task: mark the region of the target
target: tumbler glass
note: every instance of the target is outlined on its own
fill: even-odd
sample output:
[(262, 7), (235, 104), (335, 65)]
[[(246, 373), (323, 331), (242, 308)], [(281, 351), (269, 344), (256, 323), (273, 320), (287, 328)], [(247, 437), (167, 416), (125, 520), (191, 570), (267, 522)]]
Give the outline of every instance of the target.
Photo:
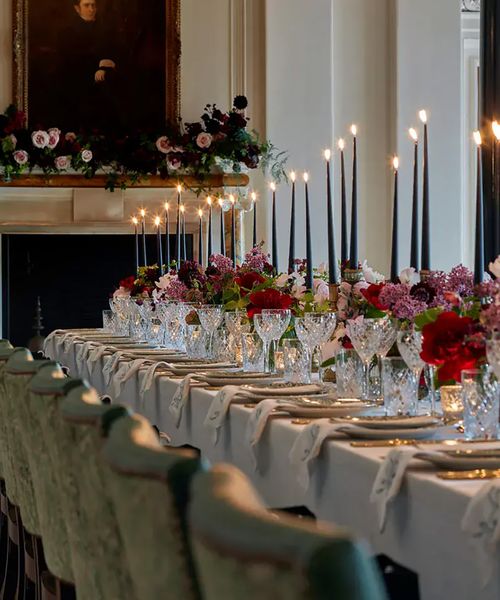
[(417, 415), (418, 388), (418, 379), (414, 371), (410, 369), (404, 360), (398, 357), (382, 358), (382, 393), (384, 401), (384, 407), (388, 416)]
[(311, 375), (310, 350), (299, 339), (287, 339), (283, 341), (283, 351), (284, 377), (285, 381), (292, 383), (302, 383), (307, 384), (311, 382)]
[(261, 337), (256, 333), (243, 333), (241, 336), (243, 370), (246, 372), (257, 372), (261, 373), (264, 372), (264, 344)]
[(492, 372), (488, 369), (472, 369), (462, 371), (462, 398), (464, 409), (464, 432), (466, 439), (498, 439), (498, 433), (500, 398), (500, 387)]

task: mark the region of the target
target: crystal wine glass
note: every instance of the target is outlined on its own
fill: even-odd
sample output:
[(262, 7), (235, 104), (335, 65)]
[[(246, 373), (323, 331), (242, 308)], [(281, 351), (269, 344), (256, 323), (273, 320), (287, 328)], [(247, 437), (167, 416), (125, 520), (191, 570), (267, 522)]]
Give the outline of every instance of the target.
[(269, 374), (270, 370), (269, 353), (271, 343), (280, 339), (285, 332), (290, 322), (291, 316), (290, 310), (284, 309), (264, 309), (261, 314), (254, 315), (254, 324), (257, 332), (263, 341), (265, 362), (264, 367), (264, 372)]
[(216, 330), (220, 325), (223, 319), (224, 313), (224, 305), (203, 305), (195, 309), (197, 313), (202, 327), (207, 333), (209, 337), (208, 346), (208, 352), (209, 358), (213, 358), (214, 354), (213, 341), (214, 334)]

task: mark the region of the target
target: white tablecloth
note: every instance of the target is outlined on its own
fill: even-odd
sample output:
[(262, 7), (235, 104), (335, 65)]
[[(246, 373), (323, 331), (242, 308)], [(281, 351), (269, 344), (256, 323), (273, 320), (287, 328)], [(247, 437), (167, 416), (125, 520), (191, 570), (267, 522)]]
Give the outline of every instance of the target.
[[(310, 487), (304, 492), (297, 480), (297, 474), (289, 461), (289, 452), (302, 426), (293, 424), (290, 417), (272, 417), (259, 444), (259, 470), (255, 471), (249, 448), (245, 441), (246, 424), (252, 409), (239, 405), (232, 405), (218, 445), (214, 446), (212, 434), (202, 425), (215, 392), (198, 388), (191, 389), (191, 398), (177, 430), (167, 407), (181, 380), (158, 375), (151, 389), (139, 401), (139, 388), (146, 371), (142, 370), (125, 383), (118, 398), (113, 399), (144, 415), (162, 431), (170, 435), (173, 445), (189, 444), (200, 449), (203, 457), (213, 462), (230, 462), (246, 473), (270, 508), (306, 506), (320, 519), (348, 527), (367, 540), (377, 554), (384, 554), (418, 574), (422, 600), (441, 600), (445, 598), (469, 600), (500, 600), (500, 569), (496, 566), (494, 575), (485, 588), (481, 586), (478, 565), (468, 540), (462, 531), (460, 524), (470, 498), (481, 488), (482, 482), (449, 482), (438, 479), (431, 468), (421, 461), (414, 461), (405, 477), (401, 493), (389, 508), (388, 521), (384, 533), (378, 531), (375, 506), (369, 502), (370, 492), (381, 460), (388, 452), (387, 448), (353, 448), (348, 441), (329, 440), (325, 444), (312, 472)], [(65, 348), (59, 347), (52, 358), (69, 367), (72, 375), (86, 378), (102, 393), (109, 393), (104, 383), (102, 371), (111, 355), (104, 355), (96, 365), (90, 378), (86, 364), (76, 365), (76, 355), (83, 342), (72, 342)]]

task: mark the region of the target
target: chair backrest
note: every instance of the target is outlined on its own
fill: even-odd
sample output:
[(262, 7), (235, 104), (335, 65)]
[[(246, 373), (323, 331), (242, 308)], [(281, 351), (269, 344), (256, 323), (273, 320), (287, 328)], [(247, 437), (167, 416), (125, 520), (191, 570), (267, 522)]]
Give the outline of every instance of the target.
[(8, 453), (12, 462), (12, 467), (16, 470), (14, 496), (10, 500), (20, 507), (24, 527), (32, 535), (41, 535), (30, 465), (29, 459), (30, 449), (30, 438), (26, 422), (29, 382), (44, 361), (35, 361), (30, 351), (24, 348), (16, 348), (8, 360), (6, 365), (5, 382), (7, 406), (10, 417), (7, 437)]
[(384, 588), (376, 568), (363, 547), (345, 531), (321, 524), (317, 526), (285, 515), (278, 516), (266, 510), (247, 478), (234, 466), (219, 464), (211, 472), (198, 474), (194, 480), (189, 516), (191, 536), (197, 571), (205, 600), (225, 598), (272, 600), (328, 600), (385, 600)]
[(149, 421), (138, 415), (122, 417), (114, 422), (103, 450), (103, 456), (110, 468), (108, 479), (137, 597), (142, 599), (157, 598), (190, 600), (200, 597), (196, 585), (192, 560), (188, 544), (186, 520), (189, 490), (192, 477), (200, 469), (200, 460), (193, 451), (168, 449), (162, 447)]
[(43, 540), (45, 560), (52, 574), (67, 582), (74, 582), (69, 540), (63, 511), (62, 482), (61, 472), (57, 460), (57, 430), (55, 426), (60, 403), (68, 387), (69, 382), (59, 364), (54, 362), (48, 362), (41, 366), (30, 382), (26, 415), (26, 423), (29, 433), (29, 459), (34, 487), (41, 533)]
[(84, 384), (69, 390), (60, 405), (61, 425), (58, 459), (62, 478), (62, 491), (65, 501), (65, 512), (71, 547), (76, 587), (79, 600), (104, 599), (136, 600), (124, 548), (107, 483), (108, 469), (101, 457), (101, 450), (112, 421), (128, 413), (125, 408), (117, 405), (108, 406), (102, 404), (96, 391)]
[(10, 421), (6, 403), (7, 403), (5, 385), (4, 383), (5, 369), (7, 362), (14, 350), (14, 348), (8, 340), (0, 339), (0, 476), (5, 480), (7, 485), (7, 480), (11, 480), (9, 487), (14, 488), (15, 484), (14, 473), (11, 473), (9, 468), (10, 464), (7, 454), (7, 443), (6, 438), (8, 434), (7, 430), (10, 425)]

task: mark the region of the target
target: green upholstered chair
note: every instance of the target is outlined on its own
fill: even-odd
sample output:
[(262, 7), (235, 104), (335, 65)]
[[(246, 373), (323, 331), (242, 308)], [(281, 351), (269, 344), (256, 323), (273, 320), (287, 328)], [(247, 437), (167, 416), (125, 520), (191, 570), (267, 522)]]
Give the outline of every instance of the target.
[(7, 434), (7, 429), (9, 425), (8, 412), (6, 409), (6, 394), (4, 382), (5, 370), (7, 362), (14, 350), (14, 348), (8, 340), (0, 339), (0, 478), (6, 479), (7, 464), (4, 464), (7, 451), (7, 446), (5, 441)]
[(30, 442), (27, 431), (25, 418), (29, 383), (39, 368), (41, 361), (34, 361), (32, 354), (26, 349), (17, 347), (8, 360), (5, 369), (6, 407), (10, 416), (7, 437), (8, 450), (7, 454), (12, 462), (8, 470), (8, 475), (13, 474), (12, 480), (8, 477), (7, 485), (9, 498), (14, 504), (19, 506), (24, 528), (31, 534), (37, 536), (41, 535), (36, 503), (29, 462)]
[(61, 475), (56, 458), (57, 431), (54, 424), (59, 407), (69, 383), (58, 363), (46, 362), (31, 379), (24, 417), (28, 432), (30, 448), (29, 459), (36, 498), (38, 515), (46, 562), (51, 574), (66, 583), (73, 583), (74, 579), (68, 535), (62, 507)]
[(209, 472), (198, 474), (194, 479), (189, 514), (190, 532), (198, 575), (204, 600), (218, 600), (225, 598), (272, 600), (382, 600), (386, 597), (382, 581), (372, 561), (367, 555), (366, 550), (345, 531), (324, 525), (315, 525), (287, 516), (278, 516), (267, 511), (246, 477), (233, 466), (221, 464)]
[(156, 598), (189, 600), (199, 598), (187, 537), (186, 524), (187, 501), (192, 477), (200, 469), (200, 459), (192, 451), (168, 449), (162, 447), (149, 421), (138, 415), (122, 417), (114, 422), (103, 450), (103, 457), (110, 467), (108, 480), (113, 498), (121, 535), (125, 545), (130, 570), (137, 598), (144, 599)]
[(71, 388), (60, 404), (60, 420), (56, 419), (55, 423), (58, 446), (57, 463), (61, 473), (61, 490), (64, 501), (63, 508), (68, 529), (78, 600), (141, 600), (135, 595), (127, 565), (127, 560), (112, 501), (108, 493), (108, 483), (109, 469), (100, 456), (109, 426), (114, 420), (126, 414), (126, 408), (116, 405), (110, 406), (102, 404), (96, 391), (85, 385)]

